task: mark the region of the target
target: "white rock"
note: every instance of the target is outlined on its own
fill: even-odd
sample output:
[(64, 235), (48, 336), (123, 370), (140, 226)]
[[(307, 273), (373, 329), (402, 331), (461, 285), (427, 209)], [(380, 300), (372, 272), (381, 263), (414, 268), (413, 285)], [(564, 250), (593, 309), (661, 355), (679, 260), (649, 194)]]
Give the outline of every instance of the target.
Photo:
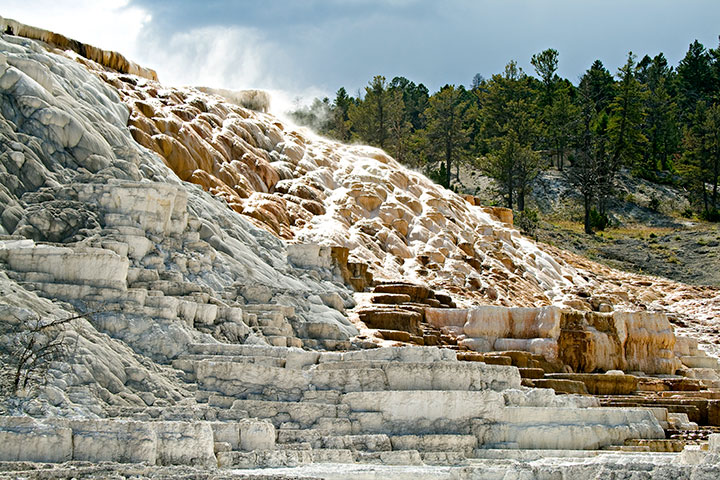
[(157, 449), (157, 436), (151, 424), (141, 422), (125, 421), (93, 420), (72, 420), (69, 424), (73, 432), (73, 460), (94, 462), (111, 461), (123, 463), (139, 463), (146, 462), (152, 465), (156, 463)]
[(246, 419), (239, 422), (240, 438), (240, 449), (247, 451), (260, 450), (271, 450), (275, 448), (275, 443), (276, 437), (275, 428), (270, 422)]
[(28, 417), (0, 417), (0, 460), (5, 461), (58, 462), (64, 462), (72, 459), (73, 451), (72, 430), (66, 427), (55, 425), (44, 425)]
[(708, 436), (709, 444), (709, 451), (715, 453), (720, 453), (720, 434), (712, 434)]
[(352, 392), (344, 395), (342, 401), (354, 411), (359, 412), (380, 412), (384, 420), (388, 422), (386, 428), (390, 429), (394, 424), (406, 426), (411, 432), (414, 427), (422, 428), (435, 421), (466, 422), (474, 418), (496, 418), (504, 402), (500, 393), (485, 390), (476, 392), (460, 391), (393, 391), (371, 392)]
[(206, 422), (196, 422), (192, 423), (182, 422), (153, 422), (152, 426), (157, 435), (157, 454), (156, 463), (160, 465), (195, 465), (208, 467), (216, 465), (217, 461), (214, 452), (214, 442), (213, 431), (210, 424)]
[(678, 459), (678, 463), (685, 464), (693, 465), (697, 465), (703, 463), (708, 455), (708, 452), (703, 451), (700, 445), (686, 445), (680, 454)]
[(290, 262), (299, 267), (306, 268), (311, 268), (330, 269), (332, 265), (331, 253), (329, 248), (313, 244), (291, 244), (287, 246), (287, 255)]
[(128, 260), (109, 250), (94, 248), (79, 250), (63, 247), (41, 246), (35, 246), (31, 248), (5, 248), (0, 250), (0, 258), (7, 262), (12, 269), (21, 272), (36, 272), (50, 274), (54, 281), (61, 283), (77, 283), (97, 286), (118, 287), (125, 286), (129, 264)]
[(240, 439), (240, 425), (236, 422), (214, 422), (210, 424), (213, 431), (214, 443), (223, 442), (229, 444), (232, 450), (238, 450), (241, 444)]

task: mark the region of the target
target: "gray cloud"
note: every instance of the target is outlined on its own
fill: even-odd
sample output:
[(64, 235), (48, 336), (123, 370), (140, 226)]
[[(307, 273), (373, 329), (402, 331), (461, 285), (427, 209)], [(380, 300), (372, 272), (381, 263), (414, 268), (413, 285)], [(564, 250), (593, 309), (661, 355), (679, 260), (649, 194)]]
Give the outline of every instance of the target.
[[(342, 85), (351, 93), (366, 85), (373, 75), (404, 76), (427, 85), (433, 92), (446, 83), (467, 85), (476, 72), (488, 77), (500, 71), (511, 58), (532, 74), (529, 62), (531, 55), (551, 46), (560, 52), (560, 74), (574, 81), (597, 58), (613, 71), (623, 63), (629, 49), (639, 55), (664, 52), (673, 66), (682, 58), (689, 44), (696, 38), (709, 47), (718, 46), (720, 3), (716, 0), (417, 0), (204, 0), (80, 0), (71, 5), (44, 0), (35, 0), (35, 8), (22, 0), (8, 0), (3, 8), (25, 21), (109, 46), (158, 71), (163, 81), (176, 84), (196, 83), (225, 88), (264, 88), (286, 91), (286, 98), (322, 94), (331, 95)], [(135, 12), (123, 17), (119, 12)]]
[(253, 29), (264, 46), (261, 61), (275, 87), (298, 91), (312, 86), (331, 93), (343, 85), (351, 92), (362, 87), (375, 73), (389, 77), (403, 75), (434, 90), (446, 83), (465, 84), (478, 72), (487, 77), (500, 71), (509, 59), (515, 59), (530, 72), (529, 59), (532, 54), (549, 47), (560, 50), (560, 73), (574, 81), (597, 57), (613, 70), (621, 65), (629, 49), (639, 54), (664, 52), (673, 64), (679, 60), (695, 37), (714, 48), (719, 33), (720, 3), (715, 0), (696, 0), (681, 2), (666, 0), (479, 0), (448, 0), (441, 2), (430, 0), (356, 0), (250, 1), (213, 0), (205, 2), (160, 0), (134, 0), (132, 4), (142, 6), (153, 14), (152, 25), (158, 35), (172, 35), (180, 30), (189, 31), (202, 27), (219, 26)]

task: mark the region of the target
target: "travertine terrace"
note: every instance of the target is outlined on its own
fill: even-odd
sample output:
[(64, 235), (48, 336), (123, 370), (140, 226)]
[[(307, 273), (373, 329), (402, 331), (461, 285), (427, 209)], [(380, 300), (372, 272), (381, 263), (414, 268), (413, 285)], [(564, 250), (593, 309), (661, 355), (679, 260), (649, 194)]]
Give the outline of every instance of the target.
[[(512, 214), (448, 192), (374, 148), (333, 143), (268, 115), (264, 93), (164, 87), (152, 72), (114, 54), (0, 17), (0, 129), (0, 342), (4, 378), (0, 432), (0, 476), (56, 478), (79, 477), (320, 478), (718, 478), (720, 443), (712, 428), (720, 425), (720, 367), (711, 345), (720, 302), (717, 291), (616, 272), (525, 238), (512, 226)], [(16, 389), (12, 384), (18, 343), (31, 338), (34, 346), (57, 338), (65, 347), (46, 364), (47, 370)]]

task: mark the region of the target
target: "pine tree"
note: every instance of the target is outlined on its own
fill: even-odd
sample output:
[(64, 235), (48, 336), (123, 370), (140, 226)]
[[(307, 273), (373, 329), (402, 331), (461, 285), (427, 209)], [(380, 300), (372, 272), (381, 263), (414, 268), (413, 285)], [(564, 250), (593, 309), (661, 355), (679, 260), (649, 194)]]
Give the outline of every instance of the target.
[(531, 62), (542, 82), (543, 86), (543, 92), (539, 103), (542, 108), (550, 107), (553, 103), (556, 87), (560, 79), (556, 74), (558, 66), (558, 59), (559, 55), (556, 49), (547, 49), (540, 53), (532, 56)]
[(478, 73), (476, 73), (473, 77), (470, 84), (470, 91), (480, 89), (485, 82), (485, 80), (482, 74)]
[(653, 173), (658, 170), (666, 171), (672, 169), (672, 157), (678, 152), (680, 144), (680, 131), (677, 121), (677, 105), (673, 97), (672, 86), (674, 79), (674, 73), (668, 65), (665, 56), (661, 53), (652, 59), (646, 55), (640, 63), (638, 71), (638, 80), (645, 84), (648, 92), (645, 103), (645, 110), (647, 114), (643, 127), (643, 132), (648, 139), (649, 147), (644, 150), (641, 169), (643, 174)]
[(557, 168), (562, 171), (565, 163), (565, 154), (575, 134), (578, 124), (578, 108), (573, 102), (571, 97), (572, 85), (561, 84), (556, 90), (553, 102), (551, 106), (547, 108), (545, 116), (545, 122), (549, 141), (550, 139), (551, 151), (557, 160)]
[(691, 125), (686, 131), (684, 139), (685, 152), (680, 170), (694, 191), (699, 193), (702, 204), (704, 217), (711, 220), (720, 220), (718, 197), (718, 182), (720, 178), (720, 105), (707, 106), (704, 102), (699, 102), (693, 115), (689, 118)]
[(611, 168), (619, 168), (621, 162), (630, 166), (636, 163), (642, 155), (642, 150), (647, 142), (647, 138), (643, 134), (640, 128), (645, 119), (644, 102), (646, 93), (636, 76), (635, 56), (630, 52), (624, 66), (619, 69), (618, 76), (617, 94), (609, 107), (611, 115), (608, 126), (608, 133), (612, 146)]
[(424, 115), (427, 125), (425, 134), (431, 146), (432, 156), (443, 161), (445, 168), (445, 177), (442, 184), (448, 189), (451, 183), (451, 167), (458, 164), (466, 157), (469, 138), (467, 134), (467, 126), (471, 118), (471, 111), (469, 102), (463, 99), (463, 87), (457, 88), (452, 85), (447, 85), (429, 99), (429, 106)]
[(563, 170), (565, 152), (568, 146), (575, 124), (573, 120), (576, 114), (576, 108), (572, 101), (572, 95), (574, 88), (570, 82), (564, 81), (556, 74), (558, 66), (559, 53), (553, 49), (548, 49), (538, 54), (532, 56), (531, 62), (542, 82), (542, 89), (537, 103), (540, 110), (540, 117), (542, 121), (542, 145), (548, 150), (551, 163), (555, 158), (558, 170)]
[(585, 95), (590, 102), (591, 100), (597, 113), (606, 109), (615, 95), (614, 90), (614, 81), (612, 76), (599, 59), (595, 61), (587, 72), (581, 77), (580, 87), (585, 89)]
[(530, 85), (531, 80), (513, 60), (506, 65), (503, 75), (494, 75), (483, 90), (477, 92), (482, 110), (482, 133), (485, 144), (480, 148), (487, 148), (490, 154), (485, 157), (483, 168), (501, 187), (510, 208), (516, 203), (524, 208), (525, 198), (537, 173), (537, 155), (532, 154), (538, 135), (537, 109), (533, 90)]
[(525, 200), (530, 188), (531, 182), (538, 175), (540, 162), (539, 154), (527, 146), (523, 146), (519, 141), (516, 132), (512, 131), (500, 141), (499, 149), (487, 155), (484, 165), (484, 171), (497, 182), (499, 189), (505, 200), (507, 208), (513, 208), (516, 203), (519, 211), (525, 210)]
[(352, 129), (357, 137), (364, 142), (384, 149), (388, 145), (392, 135), (390, 128), (399, 121), (394, 117), (404, 115), (404, 107), (402, 103), (402, 96), (389, 90), (384, 76), (375, 76), (365, 88), (365, 98), (355, 105), (351, 105), (348, 111), (348, 115)]
[(349, 97), (345, 88), (341, 87), (337, 92), (332, 108), (332, 125), (330, 133), (333, 137), (343, 141), (348, 141), (350, 138), (350, 133), (348, 111), (353, 102), (353, 98)]
[(712, 67), (712, 84), (711, 89), (714, 103), (720, 102), (720, 36), (719, 38), (719, 44), (717, 48), (710, 50), (711, 61)]
[(401, 92), (397, 90), (390, 90), (388, 93), (388, 100), (386, 111), (388, 134), (387, 149), (388, 153), (401, 163), (406, 163), (412, 125), (407, 119)]
[(611, 83), (613, 79), (598, 60), (584, 74), (577, 89), (578, 101), (577, 119), (578, 125), (578, 133), (574, 140), (575, 151), (571, 159), (570, 166), (565, 173), (568, 183), (577, 189), (583, 197), (584, 217), (584, 231), (589, 234), (593, 233), (592, 215), (595, 203), (609, 195), (612, 187), (612, 178), (608, 175), (611, 171), (608, 167), (608, 138), (607, 134), (608, 116), (606, 109), (608, 102), (606, 93), (613, 90), (612, 84), (607, 83), (608, 76)]
[(424, 128), (424, 121), (422, 114), (428, 106), (429, 96), (429, 91), (422, 83), (417, 85), (413, 82), (404, 77), (394, 77), (388, 86), (390, 90), (399, 90), (402, 94), (402, 98), (405, 108), (405, 120), (411, 124), (412, 131)]
[(713, 71), (711, 63), (711, 57), (704, 46), (696, 40), (689, 47), (688, 51), (685, 56), (680, 62), (677, 69), (681, 111), (683, 118), (687, 120), (695, 113), (697, 103), (703, 101), (707, 104), (713, 91)]

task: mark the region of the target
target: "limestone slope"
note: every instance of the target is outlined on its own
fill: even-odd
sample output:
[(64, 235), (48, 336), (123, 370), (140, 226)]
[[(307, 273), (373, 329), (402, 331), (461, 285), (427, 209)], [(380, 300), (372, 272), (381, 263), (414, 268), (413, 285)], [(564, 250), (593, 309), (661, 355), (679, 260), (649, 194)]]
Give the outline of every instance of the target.
[[(136, 144), (127, 127), (129, 112), (114, 90), (68, 54), (52, 53), (42, 43), (6, 34), (0, 38), (0, 253), (2, 300), (0, 304), (2, 353), (9, 355), (21, 329), (33, 322), (49, 322), (92, 311), (87, 320), (76, 320), (66, 328), (75, 340), (64, 367), (53, 364), (38, 404), (21, 403), (7, 408), (29, 409), (35, 413), (48, 408), (98, 414), (106, 405), (173, 403), (183, 398), (185, 388), (174, 373), (162, 373), (150, 360), (168, 362), (193, 342), (224, 341), (284, 345), (346, 346), (356, 331), (341, 311), (353, 305), (351, 295), (329, 269), (306, 270), (290, 264), (285, 242), (251, 224), (202, 189), (182, 181), (157, 156)], [(274, 306), (259, 309), (258, 304)]]
[[(677, 362), (672, 360), (675, 338), (663, 313), (672, 313), (673, 319), (683, 316), (689, 327), (682, 333), (699, 336), (712, 354), (717, 337), (711, 334), (718, 308), (718, 289), (690, 287), (660, 279), (622, 274), (529, 240), (512, 227), (512, 213), (504, 209), (480, 207), (476, 198), (458, 196), (403, 166), (377, 148), (336, 143), (267, 114), (242, 108), (233, 92), (189, 88), (167, 88), (152, 80), (100, 71), (100, 76), (115, 87), (131, 110), (130, 129), (136, 141), (159, 154), (180, 178), (202, 186), (256, 225), (292, 242), (317, 244), (348, 249), (351, 264), (365, 264), (378, 281), (421, 283), (451, 294), (459, 306), (541, 307), (551, 305), (586, 311), (660, 312), (658, 316), (638, 314), (632, 318), (657, 318), (638, 330), (654, 332), (638, 340), (662, 366), (641, 369), (654, 372), (675, 373)], [(458, 327), (460, 345), (476, 350), (526, 349), (556, 359), (558, 349), (568, 352), (577, 339), (560, 341), (558, 332), (513, 331), (508, 325), (520, 320), (503, 320), (497, 328), (472, 328), (472, 323), (492, 323), (484, 312), (475, 320), (461, 311), (435, 323), (440, 329)], [(628, 366), (612, 347), (603, 355), (594, 348), (582, 346), (583, 356), (604, 358), (598, 363), (610, 369)], [(607, 333), (596, 325), (588, 333), (603, 344)], [(625, 344), (624, 335), (609, 334), (615, 343)], [(598, 366), (592, 362), (582, 369), (592, 371)], [(563, 358), (577, 369), (579, 363), (569, 358)], [(395, 340), (408, 336), (393, 334)]]
[[(292, 242), (318, 244), (349, 249), (350, 264), (365, 264), (376, 280), (416, 282), (450, 293), (459, 306), (489, 305), (532, 307), (552, 305), (581, 310), (652, 312), (668, 313), (682, 334), (698, 338), (710, 354), (717, 355), (716, 319), (720, 308), (720, 297), (716, 288), (692, 287), (671, 281), (618, 272), (522, 237), (512, 226), (512, 213), (503, 209), (481, 207), (477, 199), (454, 194), (395, 161), (380, 150), (364, 146), (339, 144), (292, 125), (270, 115), (241, 107), (234, 92), (187, 88), (167, 88), (152, 80), (104, 72), (99, 75), (118, 89), (121, 98), (131, 108), (130, 129), (137, 142), (158, 153), (181, 179), (200, 185), (258, 226)], [(479, 337), (462, 327), (461, 334), (472, 340), (465, 347), (480, 349), (530, 348), (525, 343), (496, 341), (493, 335)], [(644, 340), (645, 344), (656, 344), (665, 357), (672, 357), (674, 337), (669, 340)], [(549, 351), (543, 339), (535, 349), (553, 358), (557, 342), (551, 341)], [(675, 372), (671, 361), (658, 371)], [(536, 334), (520, 335), (520, 339), (532, 339)], [(462, 317), (461, 325), (472, 320)], [(447, 326), (445, 319), (437, 325)]]
[(460, 304), (488, 304), (520, 306), (563, 305), (582, 309), (591, 308), (593, 295), (606, 301), (611, 296), (620, 310), (658, 310), (686, 316), (692, 324), (696, 316), (700, 325), (711, 325), (718, 309), (718, 289), (698, 288), (656, 278), (624, 274), (524, 238), (511, 226), (511, 215), (502, 209), (481, 207), (475, 198), (458, 196), (403, 166), (376, 148), (332, 142), (269, 115), (239, 107), (236, 95), (214, 96), (192, 88), (170, 89), (150, 80), (104, 72), (99, 75), (116, 87), (123, 100), (131, 107), (130, 128), (134, 138), (147, 148), (156, 151), (181, 179), (201, 185), (204, 189), (225, 200), (229, 206), (259, 226), (293, 242), (304, 242), (349, 248), (351, 261), (368, 263), (376, 279), (394, 281), (402, 280), (422, 283), (453, 293)]
[(117, 88), (123, 100), (131, 107), (130, 128), (134, 138), (142, 145), (158, 153), (181, 179), (197, 184), (227, 202), (230, 207), (276, 235), (291, 241), (349, 248), (351, 261), (366, 262), (377, 279), (417, 281), (445, 289), (470, 302), (533, 306), (561, 302), (565, 294), (586, 283), (579, 272), (564, 262), (559, 262), (506, 223), (507, 212), (482, 207), (443, 188), (403, 166), (378, 149), (332, 142), (269, 115), (245, 109), (224, 98), (190, 88), (168, 88), (150, 80), (103, 72), (99, 75)]
[[(131, 375), (146, 359), (167, 363), (198, 342), (259, 343), (327, 349), (345, 349), (364, 344), (344, 310), (355, 305), (343, 271), (349, 265), (368, 268), (378, 280), (419, 282), (450, 292), (461, 306), (487, 305), (542, 307), (557, 305), (587, 311), (614, 303), (616, 310), (665, 310), (684, 316), (690, 334), (701, 333), (710, 342), (718, 304), (717, 291), (617, 273), (523, 238), (511, 225), (511, 212), (478, 206), (475, 198), (462, 198), (436, 185), (374, 148), (334, 143), (268, 115), (240, 107), (234, 94), (225, 98), (191, 88), (166, 88), (151, 78), (121, 73), (76, 53), (53, 50), (51, 45), (5, 34), (0, 42), (0, 206), (0, 257), (3, 288), (24, 300), (3, 309), (3, 345), (9, 345), (22, 318), (64, 318), (79, 312), (94, 312), (80, 329), (99, 346), (81, 361), (108, 360), (104, 371), (73, 377), (62, 371), (51, 372), (61, 385), (100, 383), (103, 389), (84, 394), (95, 411), (104, 404), (175, 402), (187, 393), (175, 373), (143, 384), (148, 375)], [(470, 341), (497, 349), (519, 349), (514, 333), (487, 331), (486, 311), (474, 314), (480, 320), (468, 323), (468, 311), (449, 312), (461, 319), (457, 326)], [(558, 350), (558, 327), (548, 334), (522, 333), (520, 340), (537, 343), (539, 353)], [(65, 392), (52, 400), (57, 408), (83, 408)], [(662, 335), (658, 349), (672, 353), (674, 335)], [(130, 348), (138, 357), (126, 365), (119, 350)], [(150, 384), (168, 382), (165, 393), (154, 392)], [(45, 308), (40, 296), (53, 299), (53, 308)], [(529, 321), (536, 318), (538, 310), (526, 311)], [(674, 372), (674, 361), (661, 371)], [(103, 384), (105, 370), (114, 377)]]
[[(689, 431), (720, 425), (720, 363), (700, 353), (695, 342), (677, 339), (664, 313), (621, 310), (673, 307), (653, 288), (676, 288), (653, 279), (625, 276), (523, 238), (512, 228), (510, 211), (489, 209), (445, 191), (373, 148), (336, 144), (236, 104), (251, 99), (265, 109), (263, 95), (217, 97), (195, 89), (168, 89), (150, 78), (117, 72), (114, 59), (54, 50), (52, 33), (19, 29), (39, 41), (0, 34), (0, 459), (5, 470), (26, 477), (66, 475), (65, 465), (53, 471), (30, 462), (68, 462), (74, 477), (123, 476), (128, 469), (112, 462), (132, 463), (132, 476), (217, 478), (248, 476), (237, 469), (301, 467), (287, 473), (346, 479), (348, 469), (376, 476), (436, 478), (439, 466), (451, 478), (518, 477), (534, 478), (649, 474), (680, 478), (717, 478), (718, 437), (709, 437), (708, 453), (696, 448), (679, 455), (651, 455), (648, 448), (673, 453), (687, 442), (666, 437), (670, 431)], [(674, 299), (687, 298), (680, 310), (712, 305), (712, 291), (678, 289)], [(396, 341), (446, 347), (378, 346)], [(533, 458), (541, 462), (524, 471), (516, 466)], [(385, 282), (372, 286), (366, 268)], [(276, 478), (276, 471), (263, 471), (262, 478)], [(436, 293), (422, 283), (453, 293)], [(351, 311), (356, 301), (372, 303)]]

